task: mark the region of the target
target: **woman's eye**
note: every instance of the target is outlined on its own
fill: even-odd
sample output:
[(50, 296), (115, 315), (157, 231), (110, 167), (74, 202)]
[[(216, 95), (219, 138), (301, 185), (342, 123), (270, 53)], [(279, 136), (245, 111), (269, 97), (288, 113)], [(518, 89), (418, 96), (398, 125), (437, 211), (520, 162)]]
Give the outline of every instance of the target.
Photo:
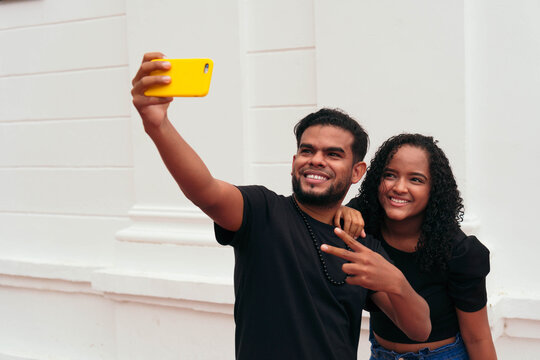
[(419, 178), (415, 178), (417, 177), (413, 178), (412, 177), (411, 181), (417, 183), (424, 183), (423, 179)]
[(391, 173), (383, 173), (383, 178), (387, 179), (387, 178), (391, 179), (389, 178), (395, 178), (395, 175)]

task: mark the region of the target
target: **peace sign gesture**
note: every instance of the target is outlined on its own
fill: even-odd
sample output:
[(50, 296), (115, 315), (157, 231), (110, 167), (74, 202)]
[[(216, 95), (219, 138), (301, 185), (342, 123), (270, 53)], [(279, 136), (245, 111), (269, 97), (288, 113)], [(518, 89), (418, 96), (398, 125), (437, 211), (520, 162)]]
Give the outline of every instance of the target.
[(358, 285), (376, 291), (382, 291), (392, 293), (397, 293), (401, 291), (402, 284), (405, 279), (401, 271), (379, 254), (371, 250), (357, 241), (341, 229), (335, 227), (334, 232), (339, 237), (347, 244), (352, 251), (332, 246), (325, 244), (321, 245), (321, 250), (327, 253), (341, 258), (349, 262), (342, 265), (342, 270), (349, 275), (345, 281), (349, 284)]
[(374, 303), (410, 338), (416, 341), (422, 342), (426, 341), (431, 331), (431, 324), (429, 314), (429, 307), (424, 299), (415, 292), (406, 279), (403, 273), (378, 253), (371, 250), (354, 239), (343, 230), (335, 228), (335, 234), (347, 244), (352, 251), (325, 244), (321, 245), (321, 250), (327, 253), (341, 258), (349, 262), (342, 265), (342, 270), (349, 275), (346, 279), (347, 284), (358, 285), (376, 291), (371, 297)]

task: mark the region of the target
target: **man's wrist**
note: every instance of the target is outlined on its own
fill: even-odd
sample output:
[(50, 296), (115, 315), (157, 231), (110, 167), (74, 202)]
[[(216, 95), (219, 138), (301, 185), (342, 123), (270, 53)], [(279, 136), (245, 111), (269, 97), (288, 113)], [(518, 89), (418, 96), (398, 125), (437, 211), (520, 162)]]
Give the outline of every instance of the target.
[(163, 134), (164, 134), (168, 125), (170, 125), (169, 121), (167, 117), (166, 116), (163, 120), (158, 123), (143, 120), (143, 126), (145, 131), (151, 138), (158, 137)]

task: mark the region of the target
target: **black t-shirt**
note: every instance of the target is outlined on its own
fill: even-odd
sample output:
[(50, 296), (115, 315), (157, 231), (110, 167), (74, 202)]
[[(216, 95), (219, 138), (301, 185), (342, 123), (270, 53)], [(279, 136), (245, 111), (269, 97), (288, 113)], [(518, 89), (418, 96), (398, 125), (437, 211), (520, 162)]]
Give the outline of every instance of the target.
[[(234, 275), (235, 292), (236, 352), (237, 359), (302, 359), (341, 360), (356, 359), (362, 311), (368, 291), (363, 287), (346, 284), (339, 286), (333, 285), (326, 279), (315, 247), (304, 222), (294, 205), (292, 198), (278, 195), (261, 186), (239, 187), (244, 199), (244, 213), (241, 228), (236, 232), (229, 232), (215, 224), (215, 233), (219, 243), (233, 245), (236, 259)], [(333, 232), (333, 226), (322, 223), (304, 214), (313, 229), (319, 245), (323, 242), (344, 248), (343, 242)], [(346, 275), (340, 270), (344, 260), (323, 253), (330, 275), (338, 281), (343, 280)], [(375, 251), (384, 253), (378, 241), (371, 237), (360, 240), (364, 245)]]
[[(460, 230), (455, 236), (452, 245), (452, 254), (448, 264), (448, 270), (444, 272), (440, 271), (425, 272), (421, 271), (415, 258), (415, 253), (407, 253), (392, 247), (381, 238), (383, 247), (396, 266), (401, 270), (415, 291), (425, 299), (430, 308), (430, 315), (432, 326), (432, 331), (426, 342), (431, 342), (445, 339), (455, 336), (460, 329), (455, 308), (468, 312), (478, 311), (486, 305), (487, 299), (485, 280), (490, 268), (489, 263), (489, 251), (475, 236), (467, 236)], [(369, 304), (371, 310), (370, 321), (372, 330), (378, 335), (387, 340), (400, 343), (417, 343), (410, 339), (381, 311), (374, 311)]]

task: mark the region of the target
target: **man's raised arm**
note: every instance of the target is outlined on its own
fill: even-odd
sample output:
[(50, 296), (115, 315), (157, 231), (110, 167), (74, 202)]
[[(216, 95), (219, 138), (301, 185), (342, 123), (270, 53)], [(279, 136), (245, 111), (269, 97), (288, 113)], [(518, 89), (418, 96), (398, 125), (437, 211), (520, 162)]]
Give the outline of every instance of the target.
[(133, 86), (132, 91), (133, 103), (142, 118), (145, 131), (154, 142), (167, 168), (178, 184), (185, 195), (190, 200), (218, 224), (228, 230), (235, 231), (239, 229), (242, 222), (243, 210), (243, 199), (239, 190), (233, 185), (214, 178), (198, 155), (181, 136), (168, 119), (167, 110), (173, 98), (148, 97), (143, 94), (151, 85), (166, 84), (170, 82), (170, 78), (166, 76), (150, 76), (151, 71), (168, 69), (171, 65), (166, 62), (151, 62), (152, 59), (164, 58), (162, 53), (146, 53), (141, 65), (132, 82)]

